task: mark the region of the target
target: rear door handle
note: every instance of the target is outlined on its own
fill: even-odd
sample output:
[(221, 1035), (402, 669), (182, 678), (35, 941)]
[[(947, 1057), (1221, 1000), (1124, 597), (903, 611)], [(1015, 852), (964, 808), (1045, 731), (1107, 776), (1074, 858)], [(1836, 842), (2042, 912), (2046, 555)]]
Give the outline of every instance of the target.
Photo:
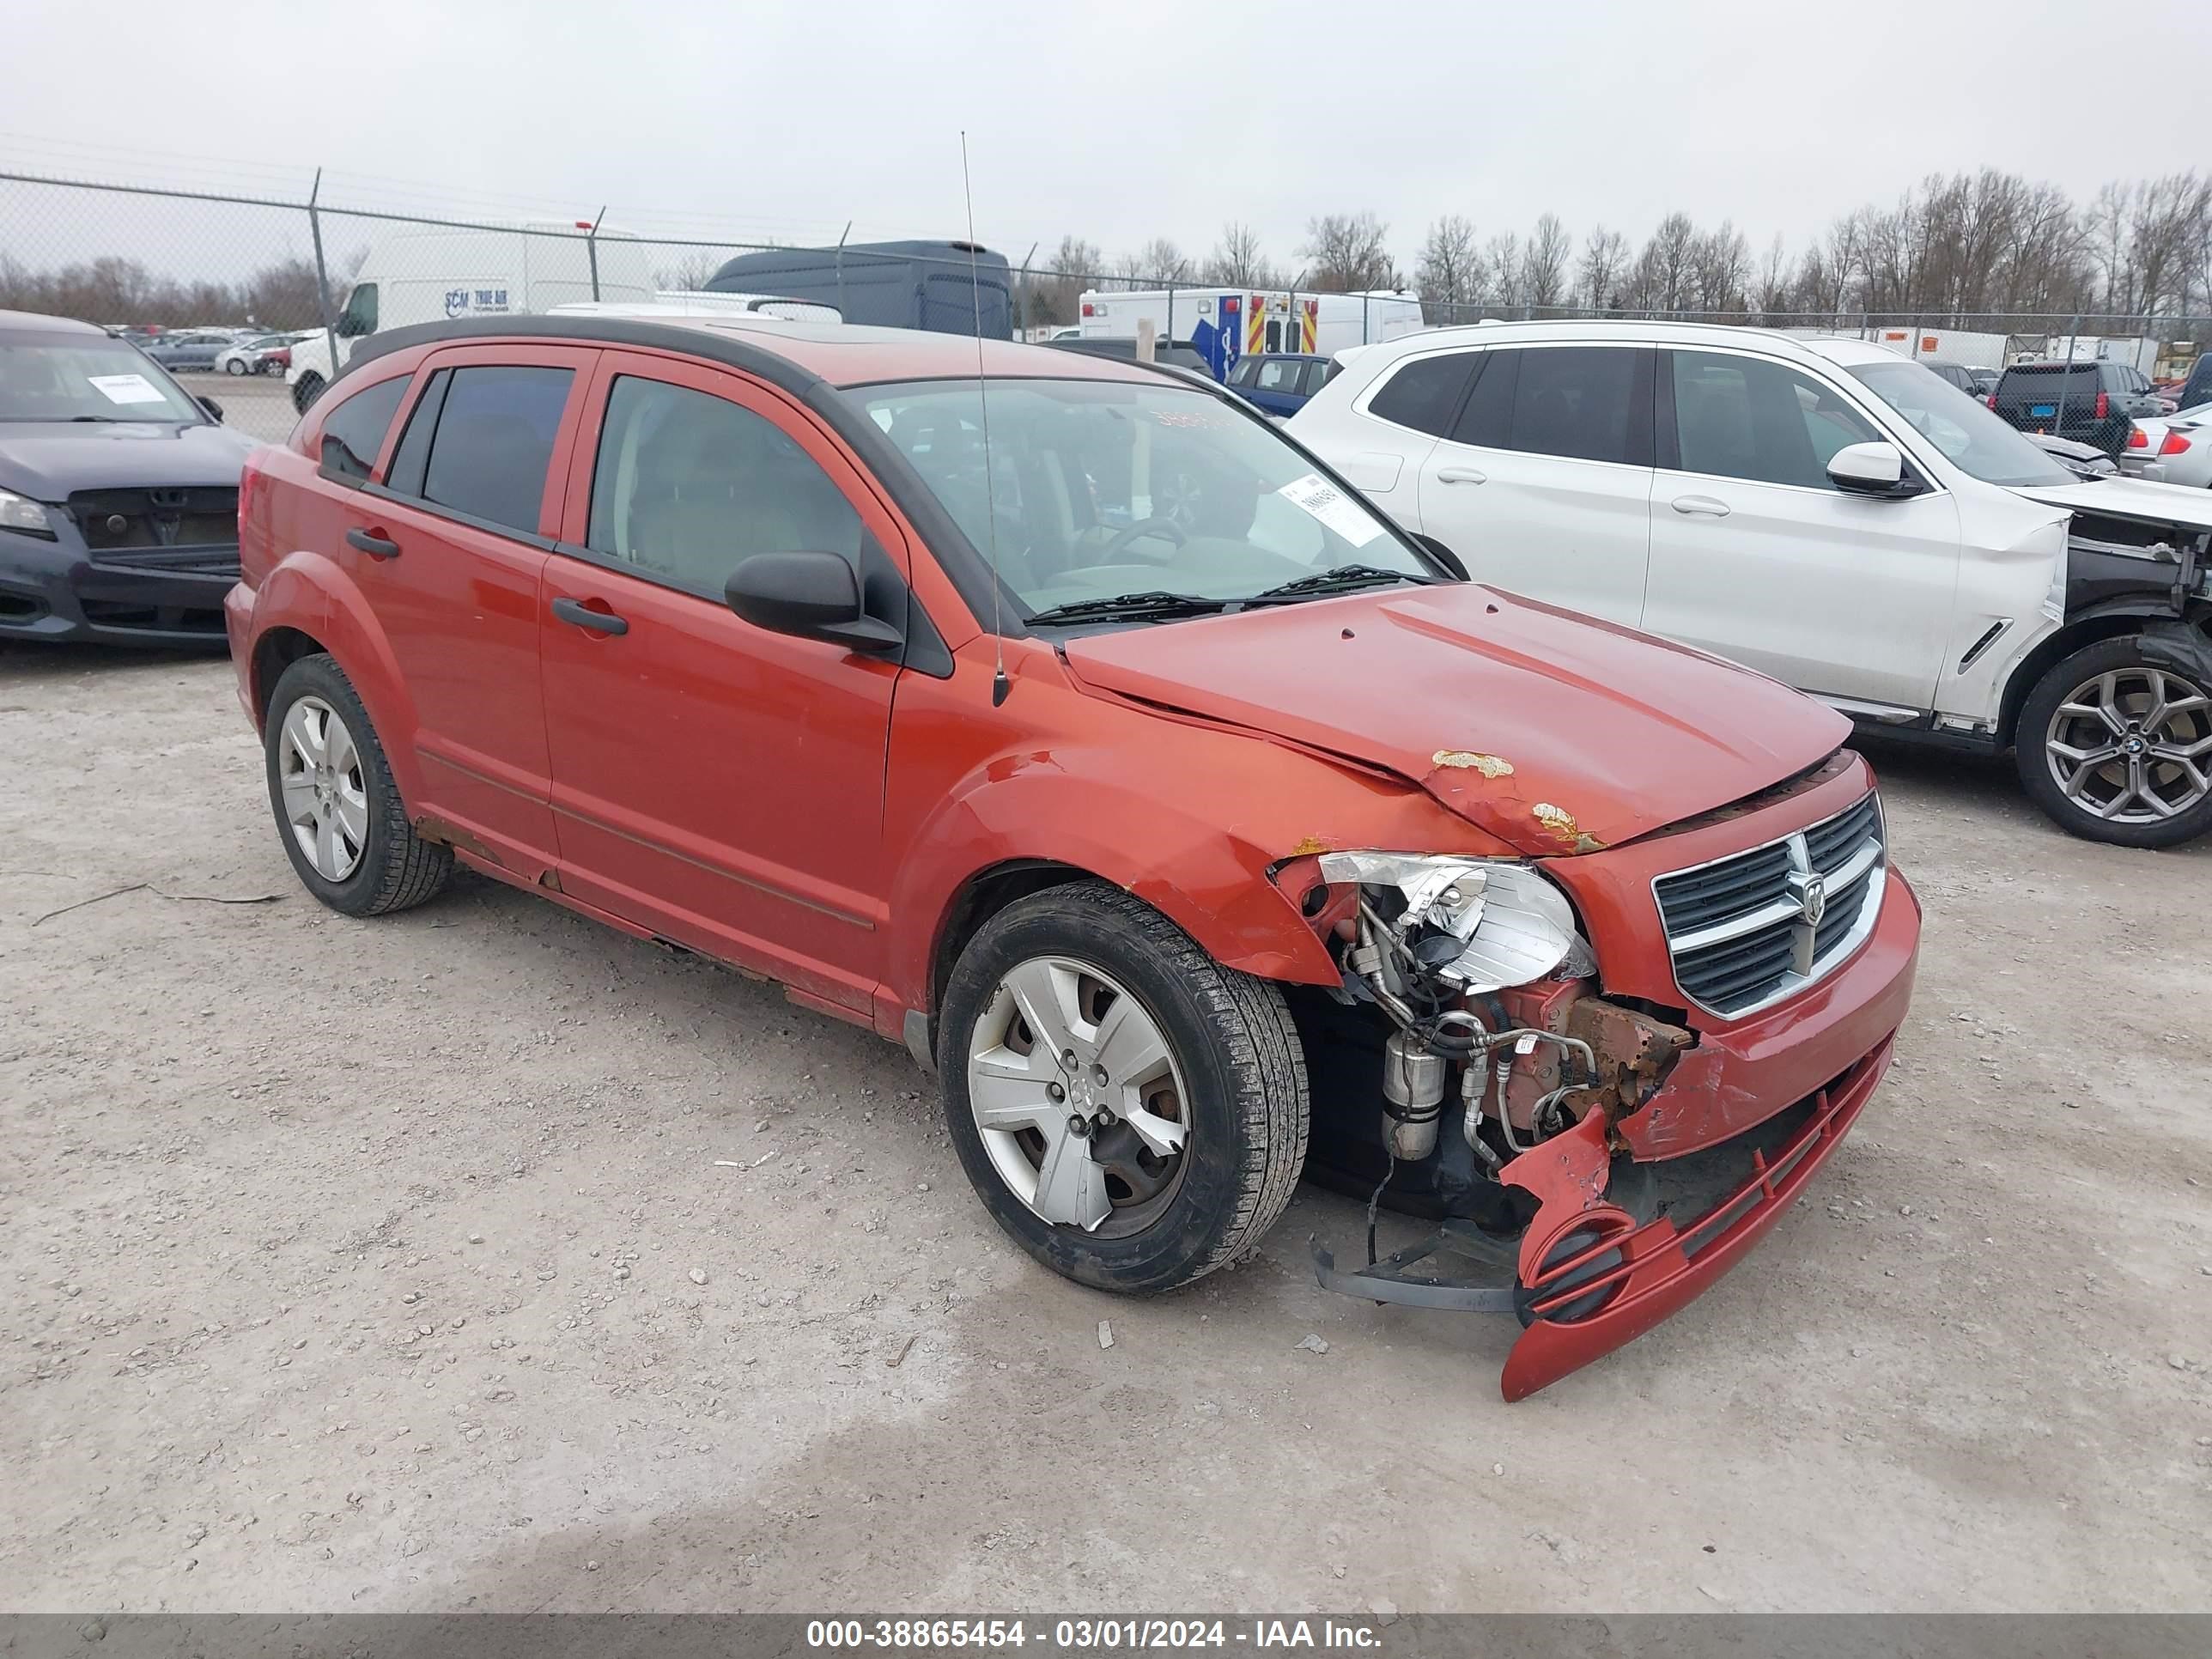
[(346, 531), (345, 538), (349, 545), (375, 558), (381, 560), (397, 557), (402, 550), (398, 543), (370, 530), (356, 527)]
[(1440, 467), (1436, 475), (1439, 482), (1449, 484), (1480, 484), (1486, 482), (1487, 474), (1474, 468), (1457, 466)]
[(556, 617), (565, 622), (599, 633), (617, 635), (626, 634), (629, 625), (627, 620), (613, 612), (568, 597), (552, 599), (550, 609)]
[(1731, 510), (1725, 502), (1709, 496), (1692, 495), (1675, 498), (1671, 504), (1676, 512), (1686, 515), (1705, 515), (1719, 518), (1728, 517)]

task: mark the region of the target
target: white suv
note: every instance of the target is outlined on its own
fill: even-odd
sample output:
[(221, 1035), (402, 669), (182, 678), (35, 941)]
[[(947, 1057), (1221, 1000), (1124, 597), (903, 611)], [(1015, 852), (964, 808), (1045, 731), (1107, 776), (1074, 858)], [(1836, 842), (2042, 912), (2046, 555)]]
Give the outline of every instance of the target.
[(1342, 368), (1285, 428), (1406, 526), (1456, 558), (1476, 580), (1673, 638), (1759, 669), (1883, 732), (1994, 754), (2016, 745), (2026, 790), (2063, 827), (2089, 838), (2137, 846), (2166, 846), (2212, 829), (2212, 501), (2202, 492), (2119, 478), (2081, 481), (1978, 403), (1923, 368), (1871, 343), (1692, 325), (1596, 322), (1494, 325), (1440, 330), (1340, 354)]

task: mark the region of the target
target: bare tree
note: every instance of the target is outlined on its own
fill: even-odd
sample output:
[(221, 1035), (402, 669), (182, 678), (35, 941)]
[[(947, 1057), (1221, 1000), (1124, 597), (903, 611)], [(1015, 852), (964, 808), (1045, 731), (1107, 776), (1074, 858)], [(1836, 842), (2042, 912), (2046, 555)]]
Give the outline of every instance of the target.
[(1146, 287), (1193, 281), (1196, 273), (1193, 261), (1170, 238), (1156, 236), (1148, 240), (1133, 256), (1137, 269), (1133, 274), (1141, 278)]
[(1218, 242), (1200, 270), (1203, 281), (1226, 287), (1271, 289), (1284, 286), (1283, 274), (1264, 255), (1257, 230), (1242, 222), (1231, 222), (1224, 225)]
[(1486, 298), (1491, 306), (1503, 309), (1516, 308), (1523, 303), (1523, 265), (1518, 237), (1511, 232), (1503, 232), (1491, 237), (1481, 255), (1486, 276)]
[(1626, 243), (1620, 234), (1601, 226), (1593, 229), (1585, 241), (1577, 272), (1577, 289), (1583, 307), (1603, 313), (1619, 306), (1618, 290), (1627, 265)]
[(1784, 237), (1778, 232), (1762, 258), (1751, 296), (1752, 304), (1762, 321), (1772, 324), (1786, 314), (1792, 302), (1792, 273)]
[(1071, 234), (1064, 234), (1047, 261), (1048, 269), (1030, 284), (1024, 319), (1030, 326), (1067, 326), (1078, 321), (1080, 294), (1098, 282), (1106, 264), (1097, 245)]
[(655, 270), (655, 284), (664, 289), (690, 292), (703, 290), (729, 257), (724, 251), (705, 248), (687, 248), (671, 264)]
[(1566, 297), (1571, 239), (1558, 216), (1547, 212), (1537, 220), (1522, 259), (1522, 302), (1533, 307), (1552, 307), (1560, 305)]
[(1298, 252), (1310, 261), (1310, 284), (1320, 292), (1347, 292), (1401, 286), (1385, 245), (1387, 227), (1368, 210), (1354, 214), (1331, 214), (1309, 220), (1307, 238)]
[(1422, 297), (1425, 320), (1436, 325), (1472, 320), (1462, 314), (1462, 308), (1480, 297), (1484, 283), (1485, 269), (1477, 248), (1474, 225), (1462, 216), (1445, 215), (1431, 224), (1419, 252), (1414, 280)]

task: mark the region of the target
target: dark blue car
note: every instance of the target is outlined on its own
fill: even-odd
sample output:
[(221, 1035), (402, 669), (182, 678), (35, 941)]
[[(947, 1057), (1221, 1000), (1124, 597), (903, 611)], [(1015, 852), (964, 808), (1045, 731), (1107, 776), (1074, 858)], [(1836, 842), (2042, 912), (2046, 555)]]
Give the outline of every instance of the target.
[(1238, 361), (1227, 378), (1227, 384), (1253, 404), (1279, 419), (1295, 413), (1327, 380), (1331, 372), (1330, 360), (1314, 355), (1264, 353), (1248, 355)]

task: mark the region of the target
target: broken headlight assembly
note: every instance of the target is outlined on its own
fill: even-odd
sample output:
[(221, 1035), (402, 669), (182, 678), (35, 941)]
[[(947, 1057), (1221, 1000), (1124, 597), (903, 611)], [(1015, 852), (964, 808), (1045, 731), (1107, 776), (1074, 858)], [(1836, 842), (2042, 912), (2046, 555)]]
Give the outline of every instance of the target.
[(1514, 1067), (1545, 1044), (1562, 1050), (1559, 1083), (1535, 1103), (1528, 1129), (1536, 1139), (1566, 1126), (1557, 1108), (1567, 1095), (1597, 1080), (1596, 1063), (1588, 1042), (1540, 1027), (1511, 1025), (1494, 993), (1539, 981), (1588, 978), (1596, 963), (1564, 891), (1526, 863), (1456, 856), (1357, 851), (1324, 854), (1318, 861), (1322, 879), (1334, 888), (1356, 890), (1349, 939), (1341, 957), (1346, 996), (1374, 1003), (1395, 1027), (1386, 1041), (1382, 1079), (1384, 1145), (1395, 1162), (1418, 1162), (1435, 1152), (1449, 1066), (1462, 1066), (1462, 1131), (1470, 1148), (1494, 1171), (1502, 1160), (1480, 1133), (1492, 1084), (1498, 1103), (1492, 1112), (1508, 1151), (1523, 1150), (1504, 1104)]

